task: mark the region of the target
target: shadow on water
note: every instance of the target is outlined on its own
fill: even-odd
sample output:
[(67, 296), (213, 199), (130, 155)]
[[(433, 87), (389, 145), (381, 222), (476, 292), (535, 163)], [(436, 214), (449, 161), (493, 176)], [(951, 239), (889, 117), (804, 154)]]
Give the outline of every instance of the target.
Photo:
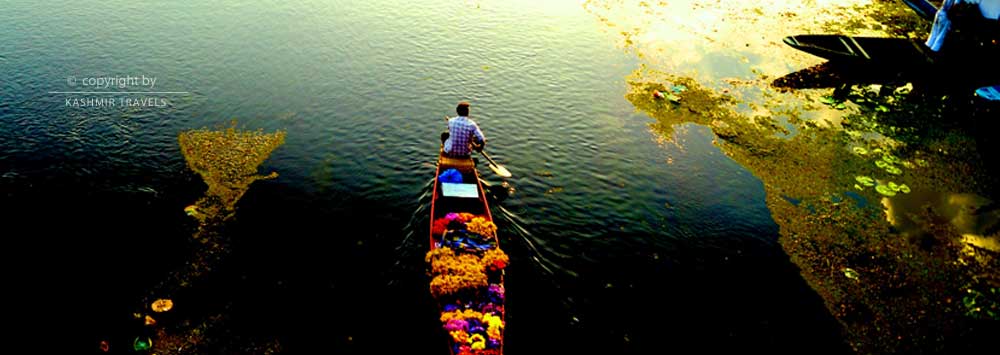
[[(494, 202), (493, 211), (501, 234), (502, 246), (512, 259), (507, 272), (508, 308), (507, 350), (512, 353), (586, 352), (650, 354), (676, 349), (700, 352), (756, 350), (782, 354), (800, 353), (805, 348), (814, 353), (845, 354), (850, 350), (842, 340), (835, 320), (823, 310), (822, 301), (798, 275), (798, 269), (786, 259), (778, 243), (739, 235), (698, 235), (716, 241), (709, 246), (680, 239), (666, 242), (658, 237), (625, 232), (602, 236), (601, 240), (580, 240), (581, 255), (564, 256), (546, 244), (554, 242), (533, 233), (530, 221)], [(777, 238), (776, 226), (772, 225), (771, 234)]]

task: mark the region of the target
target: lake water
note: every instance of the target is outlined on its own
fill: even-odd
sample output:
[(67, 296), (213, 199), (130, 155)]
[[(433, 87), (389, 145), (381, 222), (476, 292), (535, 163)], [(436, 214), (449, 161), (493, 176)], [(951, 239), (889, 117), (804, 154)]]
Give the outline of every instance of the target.
[[(509, 198), (491, 201), (503, 248), (512, 258), (507, 275), (507, 353), (697, 353), (730, 350), (776, 353), (847, 353), (838, 325), (777, 243), (778, 228), (767, 209), (762, 182), (720, 151), (709, 128), (693, 124), (679, 125), (667, 144), (649, 128), (650, 119), (626, 100), (627, 78), (640, 64), (635, 52), (621, 46), (621, 35), (578, 1), (223, 1), (207, 3), (107, 1), (8, 1), (0, 15), (0, 178), (16, 303), (7, 306), (29, 310), (22, 329), (47, 340), (43, 349), (73, 353), (96, 351), (99, 340), (110, 340), (114, 352), (125, 352), (138, 332), (132, 313), (142, 310), (142, 300), (169, 288), (177, 311), (159, 322), (167, 329), (204, 325), (205, 341), (221, 352), (250, 352), (276, 344), (286, 353), (446, 353), (423, 262), (438, 135), (460, 99), (472, 102), (472, 115), (490, 140), (486, 151), (512, 171)], [(226, 229), (227, 249), (206, 277), (184, 284), (169, 284), (199, 246), (190, 239), (195, 224), (182, 211), (202, 194), (206, 185), (186, 166), (176, 140), (180, 131), (228, 124), (233, 119), (247, 129), (287, 130), (287, 140), (261, 169), (281, 177), (254, 184), (240, 202), (234, 222)], [(155, 86), (105, 89), (168, 92), (159, 94), (78, 94), (71, 91), (100, 91), (89, 78), (119, 76), (156, 78)], [(737, 58), (707, 56), (698, 63), (722, 77), (747, 74)], [(115, 107), (76, 107), (66, 99), (119, 99)], [(121, 98), (162, 100), (162, 107), (121, 107)], [(492, 185), (504, 182), (481, 166), (480, 171)]]

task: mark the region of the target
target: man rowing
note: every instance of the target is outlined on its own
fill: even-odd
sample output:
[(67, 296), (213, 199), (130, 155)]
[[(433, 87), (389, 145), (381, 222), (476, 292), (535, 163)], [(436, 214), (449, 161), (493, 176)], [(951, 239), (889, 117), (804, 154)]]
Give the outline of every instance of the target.
[(473, 120), (469, 118), (470, 103), (463, 101), (458, 103), (456, 110), (458, 116), (450, 118), (445, 117), (448, 123), (449, 131), (442, 133), (441, 138), (445, 155), (454, 158), (468, 158), (473, 150), (480, 151), (485, 146), (486, 140), (480, 128)]

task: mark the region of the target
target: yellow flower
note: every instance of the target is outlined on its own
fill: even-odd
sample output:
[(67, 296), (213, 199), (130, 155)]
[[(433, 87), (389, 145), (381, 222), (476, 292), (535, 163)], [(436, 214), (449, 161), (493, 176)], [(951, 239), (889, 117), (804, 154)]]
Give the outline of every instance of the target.
[(466, 227), (468, 231), (482, 235), (488, 237), (495, 237), (497, 228), (493, 222), (489, 221), (482, 217), (476, 217), (466, 224)]
[(508, 263), (509, 265), (509, 258), (501, 249), (497, 248), (498, 249), (494, 249), (486, 251), (480, 260), (483, 267), (492, 269), (499, 268), (505, 268)]
[(473, 334), (468, 338), (468, 342), (471, 344), (471, 348), (474, 350), (481, 350), (485, 348), (485, 338), (480, 334)]
[(481, 319), (483, 323), (487, 324), (487, 335), (491, 338), (496, 339), (500, 339), (502, 336), (503, 323), (502, 319), (498, 316), (490, 314), (484, 314)]
[(464, 331), (460, 330), (450, 331), (449, 333), (457, 343), (464, 343), (468, 341), (469, 338), (467, 333)]

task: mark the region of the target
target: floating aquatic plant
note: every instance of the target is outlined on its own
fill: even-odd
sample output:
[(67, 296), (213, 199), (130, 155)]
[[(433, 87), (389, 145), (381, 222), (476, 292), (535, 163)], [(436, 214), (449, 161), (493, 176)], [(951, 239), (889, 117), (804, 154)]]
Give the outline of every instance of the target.
[(152, 347), (152, 340), (149, 338), (142, 339), (141, 337), (136, 337), (133, 342), (133, 349), (138, 352), (144, 352), (150, 350)]
[(859, 273), (856, 271), (850, 268), (843, 268), (842, 271), (847, 278), (854, 280), (858, 280), (859, 278)]
[(177, 138), (189, 168), (199, 174), (208, 186), (206, 196), (197, 202), (194, 216), (203, 221), (215, 217), (221, 213), (223, 218), (228, 217), (228, 212), (233, 210), (235, 204), (252, 183), (258, 180), (277, 178), (277, 173), (273, 172), (268, 175), (258, 175), (258, 168), (270, 155), (272, 151), (284, 143), (285, 132), (265, 133), (261, 130), (253, 131), (237, 130), (235, 121), (226, 129), (213, 130), (203, 129), (182, 132)]
[(981, 319), (1000, 320), (1000, 288), (994, 287), (980, 287), (984, 290), (980, 290), (974, 287), (970, 287), (966, 289), (966, 294), (963, 298), (963, 304), (966, 308), (966, 315), (974, 318)]
[(864, 176), (859, 176), (855, 177), (856, 181), (862, 185), (871, 187), (876, 185), (876, 183), (874, 179), (870, 177)]
[(866, 155), (869, 153), (867, 149), (863, 147), (854, 147), (853, 150), (856, 154), (862, 155)]
[(877, 192), (885, 196), (890, 197), (895, 196), (897, 191), (893, 191), (889, 186), (880, 184), (875, 187)]

